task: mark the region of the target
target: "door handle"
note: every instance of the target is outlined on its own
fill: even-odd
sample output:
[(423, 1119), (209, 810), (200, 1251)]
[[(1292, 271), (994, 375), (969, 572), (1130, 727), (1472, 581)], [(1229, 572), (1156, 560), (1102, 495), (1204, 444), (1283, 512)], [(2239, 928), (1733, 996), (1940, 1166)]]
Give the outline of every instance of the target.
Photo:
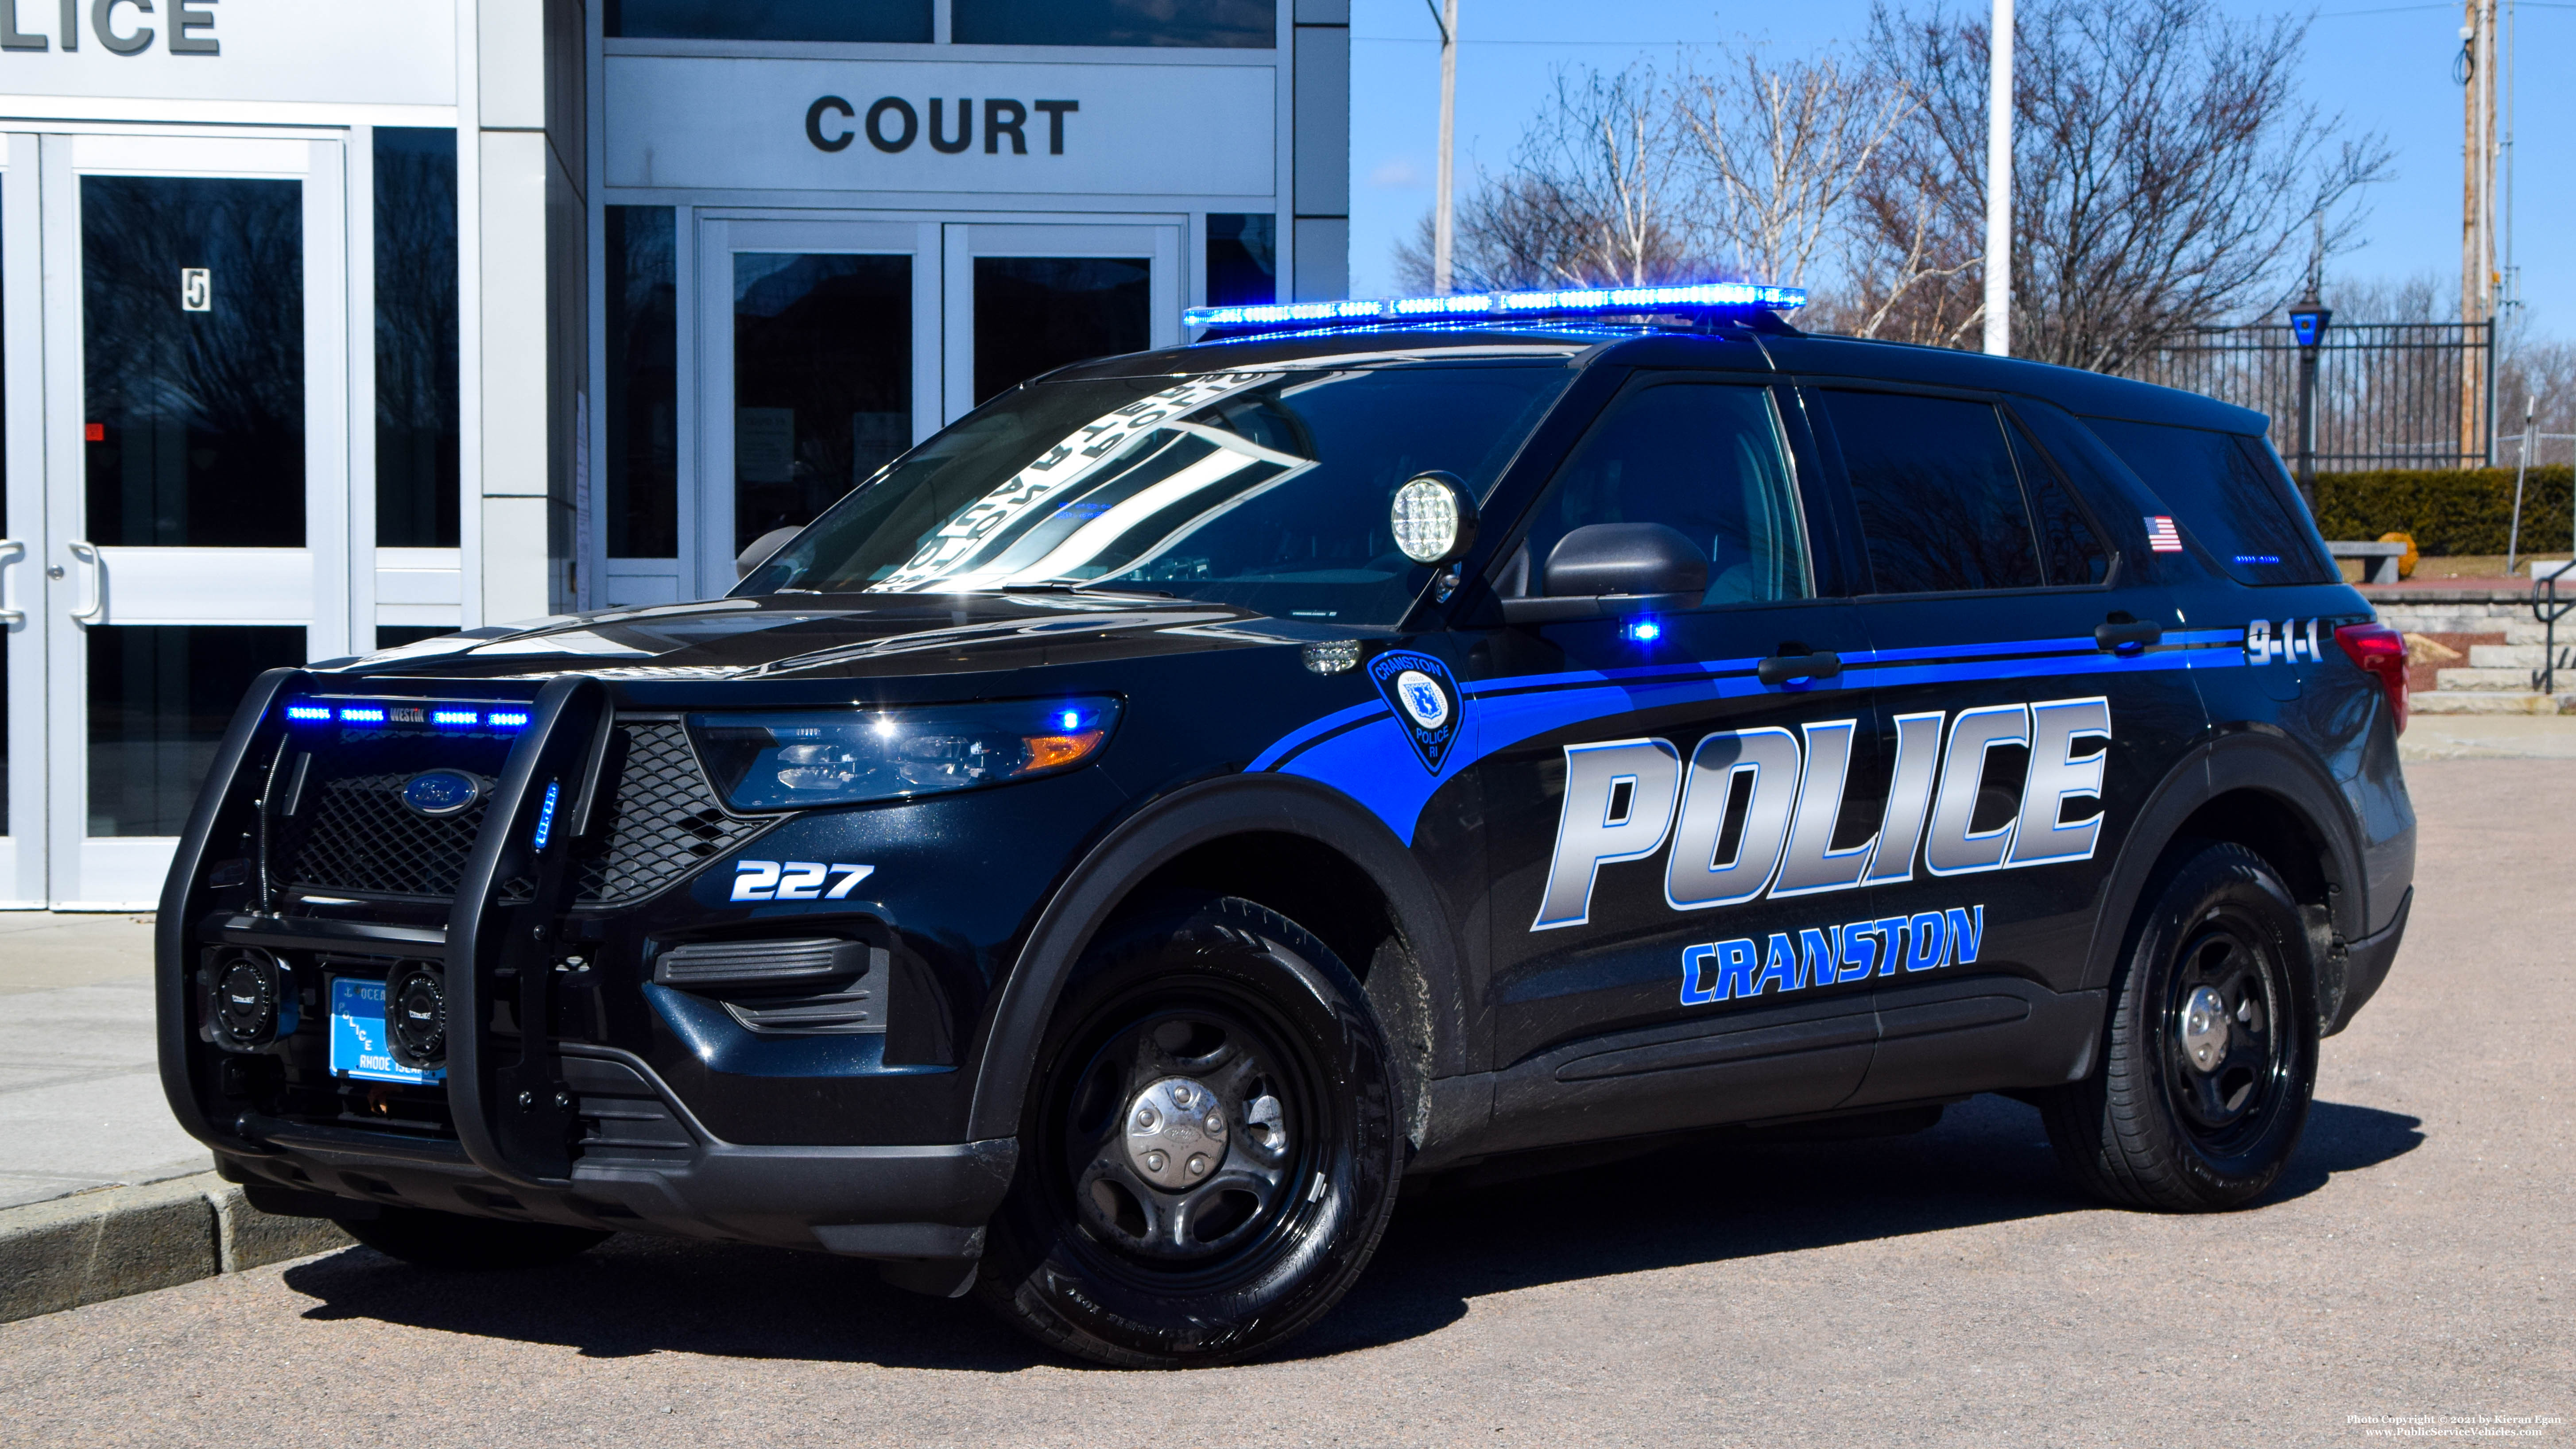
[(90, 583), (90, 603), (86, 608), (73, 610), (69, 616), (74, 622), (86, 625), (103, 624), (107, 600), (107, 577), (102, 554), (96, 546), (84, 541), (73, 541), (66, 544), (66, 550), (76, 560), (87, 566)]
[(1810, 653), (1776, 655), (1759, 661), (1755, 671), (1760, 683), (1775, 686), (1803, 679), (1831, 679), (1841, 672), (1842, 665), (1838, 655), (1830, 652), (1819, 651)]
[[(0, 565), (25, 557), (26, 546), (22, 541), (11, 539), (0, 539)], [(25, 612), (20, 608), (0, 608), (0, 628), (12, 628), (25, 623)]]
[(2153, 621), (2139, 621), (2124, 615), (2116, 615), (2095, 629), (2094, 634), (2099, 650), (2125, 655), (2134, 654), (2161, 641), (2161, 625)]

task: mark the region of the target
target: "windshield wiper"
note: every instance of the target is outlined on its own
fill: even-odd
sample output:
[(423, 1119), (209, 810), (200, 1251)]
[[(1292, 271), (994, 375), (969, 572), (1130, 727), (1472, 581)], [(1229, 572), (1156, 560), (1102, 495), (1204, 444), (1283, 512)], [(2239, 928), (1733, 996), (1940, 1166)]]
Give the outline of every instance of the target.
[(996, 587), (989, 591), (1000, 593), (1040, 592), (1053, 593), (1088, 593), (1137, 597), (1170, 598), (1176, 597), (1172, 592), (1137, 588), (1104, 588), (1091, 585), (1057, 580)]

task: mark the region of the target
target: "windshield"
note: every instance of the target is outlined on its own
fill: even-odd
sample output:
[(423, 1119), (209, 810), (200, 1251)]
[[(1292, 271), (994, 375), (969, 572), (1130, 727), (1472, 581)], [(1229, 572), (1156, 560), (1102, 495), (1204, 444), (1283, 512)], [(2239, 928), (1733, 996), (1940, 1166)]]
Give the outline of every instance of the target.
[(744, 581), (737, 594), (798, 591), (893, 593), (1088, 588), (1156, 593), (1240, 605), (1266, 614), (1360, 625), (1394, 625), (1433, 576), (1396, 550), (1388, 520), (1391, 497), (1406, 480), (1429, 469), (1455, 473), (1482, 500), (1525, 436), (1574, 375), (1553, 361), (1231, 373), (1039, 383), (1017, 388), (960, 421), (858, 488)]

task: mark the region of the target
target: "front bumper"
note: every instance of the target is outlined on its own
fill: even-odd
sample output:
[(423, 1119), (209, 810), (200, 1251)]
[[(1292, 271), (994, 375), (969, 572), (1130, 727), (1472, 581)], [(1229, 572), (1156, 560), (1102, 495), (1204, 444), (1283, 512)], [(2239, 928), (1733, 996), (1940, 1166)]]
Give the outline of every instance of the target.
[[(215, 1149), (225, 1173), (278, 1205), (338, 1217), (398, 1206), (910, 1259), (971, 1259), (1012, 1175), (1013, 1141), (813, 1146), (734, 1143), (708, 1128), (643, 1058), (560, 1029), (582, 951), (568, 926), (578, 884), (572, 848), (591, 828), (616, 713), (599, 680), (563, 676), (538, 689), (472, 835), (443, 923), (329, 919), (280, 908), (268, 853), (273, 795), (293, 799), (301, 778), (279, 716), (283, 700), (314, 683), (294, 670), (265, 675), (236, 713), (175, 856), (156, 927), (159, 1036), (164, 1090), (181, 1125)], [(225, 1050), (199, 1029), (199, 962), (217, 947), (264, 950), (319, 966), (429, 962), (443, 971), (448, 1025), (444, 1087), (397, 1091), (403, 1126), (284, 1104), (311, 1101), (310, 1068), (293, 1047)]]

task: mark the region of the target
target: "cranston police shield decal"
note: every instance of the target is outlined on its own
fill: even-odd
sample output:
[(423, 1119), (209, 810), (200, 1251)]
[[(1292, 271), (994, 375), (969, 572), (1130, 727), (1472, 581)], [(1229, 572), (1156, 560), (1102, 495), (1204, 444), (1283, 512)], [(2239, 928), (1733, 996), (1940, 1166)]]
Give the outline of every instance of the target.
[(1388, 702), (1426, 769), (1436, 774), (1457, 737), (1463, 711), (1463, 699), (1447, 667), (1437, 659), (1421, 653), (1399, 650), (1379, 654), (1368, 666), (1372, 678)]

